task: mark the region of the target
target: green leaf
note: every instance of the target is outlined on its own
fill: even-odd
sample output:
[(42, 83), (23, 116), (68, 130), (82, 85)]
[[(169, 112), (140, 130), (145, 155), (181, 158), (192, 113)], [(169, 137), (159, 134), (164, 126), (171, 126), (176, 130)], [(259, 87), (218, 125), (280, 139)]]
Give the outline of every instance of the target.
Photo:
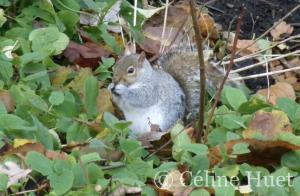
[(114, 37), (107, 32), (107, 26), (104, 24), (103, 24), (99, 27), (101, 32), (101, 36), (105, 43), (111, 47), (113, 48), (111, 49), (113, 49), (115, 53), (119, 54), (121, 53), (121, 49), (117, 44), (116, 39), (115, 41), (115, 37)]
[(83, 164), (86, 164), (91, 162), (100, 161), (101, 159), (98, 153), (94, 152), (95, 153), (89, 153), (81, 156), (80, 158)]
[(49, 129), (42, 124), (38, 119), (38, 118), (32, 115), (31, 117), (32, 117), (33, 122), (37, 129), (36, 138), (39, 142), (43, 144), (47, 149), (53, 150), (54, 148), (54, 139), (52, 135), (50, 134)]
[(300, 192), (300, 176), (299, 176), (295, 178), (294, 177), (292, 184), (293, 188), (297, 194), (298, 196)]
[(49, 182), (50, 180), (50, 185), (56, 193), (60, 195), (65, 193), (69, 190), (70, 190), (73, 184), (74, 180), (74, 175), (72, 171), (68, 170), (64, 170), (63, 172), (58, 174), (59, 173), (52, 173), (48, 176)]
[(300, 171), (300, 151), (291, 151), (293, 152), (288, 152), (284, 154), (281, 158), (281, 165), (284, 166), (285, 166), (291, 169), (296, 171)]
[(67, 131), (67, 137), (66, 135), (67, 142), (68, 144), (74, 142), (83, 142), (90, 138), (89, 129), (85, 126), (87, 125), (82, 124), (82, 125), (77, 122), (74, 122), (69, 128)]
[(3, 114), (7, 114), (7, 111), (5, 106), (0, 100), (0, 115)]
[(142, 196), (157, 196), (157, 194), (154, 188), (149, 185), (147, 186), (148, 185), (142, 187)]
[(66, 29), (65, 33), (70, 36), (72, 36), (75, 32), (77, 23), (79, 22), (80, 18), (78, 14), (68, 10), (63, 10), (59, 12), (58, 11), (58, 16), (60, 19), (64, 24), (66, 28)]
[(99, 89), (98, 82), (96, 78), (92, 76), (89, 76), (85, 81), (84, 97), (84, 101), (86, 112), (87, 112), (88, 118), (92, 119), (92, 118), (96, 117), (97, 113), (97, 98), (99, 93)]
[(209, 192), (204, 189), (196, 189), (192, 191), (189, 195), (190, 196), (210, 196)]
[(227, 133), (226, 129), (219, 127), (214, 129), (208, 134), (208, 144), (212, 146), (215, 146), (226, 142), (226, 133)]
[(294, 122), (299, 122), (300, 118), (300, 105), (298, 104), (294, 101), (290, 99), (286, 98), (278, 98), (277, 100), (277, 104), (278, 108), (282, 110), (283, 111), (288, 114), (289, 118)]
[(121, 139), (120, 142), (120, 148), (125, 154), (127, 156), (134, 158), (141, 157), (143, 154), (143, 149), (141, 145), (137, 140), (127, 139)]
[(4, 191), (7, 190), (7, 186), (8, 182), (9, 179), (7, 175), (3, 174), (0, 173), (0, 191)]
[(0, 128), (6, 130), (34, 130), (33, 128), (29, 126), (30, 124), (26, 121), (22, 119), (15, 115), (11, 114), (0, 114), (0, 120), (1, 118), (0, 124)]
[(230, 130), (235, 129), (242, 128), (240, 127), (246, 128), (245, 124), (244, 126), (245, 119), (239, 114), (235, 112), (230, 110), (224, 105), (223, 105), (217, 109), (217, 115), (215, 118), (215, 122), (222, 127), (223, 127)]
[[(4, 15), (4, 10), (0, 8), (0, 27), (4, 26), (3, 25), (7, 20), (5, 16)], [(1, 6), (1, 2), (0, 0), (0, 4)]]
[(227, 86), (226, 86), (223, 91), (224, 97), (225, 95), (226, 102), (228, 102), (231, 107), (237, 111), (240, 106), (240, 105), (246, 102), (247, 102), (247, 98), (244, 93), (240, 89), (234, 88)]
[(239, 112), (243, 114), (252, 114), (257, 111), (259, 110), (267, 107), (271, 107), (271, 105), (262, 100), (258, 98), (254, 98), (256, 97), (252, 98), (251, 97), (250, 101), (245, 102), (240, 105), (238, 109)]
[(48, 106), (46, 102), (39, 96), (31, 92), (27, 92), (29, 91), (25, 92), (25, 94), (30, 104), (37, 109), (42, 110), (40, 111), (48, 112)]
[(49, 98), (49, 102), (53, 105), (59, 105), (63, 103), (64, 101), (64, 93), (60, 91), (53, 91), (50, 96)]
[(226, 178), (220, 177), (221, 178), (217, 178), (216, 182), (213, 184), (217, 185), (214, 187), (215, 193), (216, 196), (234, 196), (235, 194), (235, 189), (230, 182), (228, 182)]
[(47, 158), (43, 155), (38, 152), (37, 152), (32, 151), (28, 153), (26, 157), (26, 163), (34, 170), (40, 173), (45, 176), (51, 174), (52, 174), (52, 161)]
[(102, 170), (98, 165), (94, 163), (89, 163), (91, 164), (88, 164), (86, 168), (88, 176), (90, 183), (95, 184), (96, 184), (98, 180), (104, 178), (104, 174)]
[(238, 143), (233, 146), (233, 150), (232, 154), (237, 155), (249, 153), (250, 151), (248, 147), (249, 147), (249, 144), (245, 143)]
[(45, 27), (47, 28), (42, 28), (36, 29), (31, 32), (29, 36), (29, 39), (32, 43), (32, 50), (36, 52), (39, 51), (44, 51), (53, 52), (54, 55), (57, 55), (61, 53), (67, 46), (69, 42), (69, 38), (63, 33), (59, 32), (59, 30), (55, 27)]
[(187, 144), (179, 145), (177, 146), (182, 148), (182, 150), (183, 150), (194, 153), (194, 154), (199, 155), (206, 155), (208, 152), (208, 148), (207, 146), (203, 144), (198, 144), (195, 143), (191, 144)]
[(10, 0), (0, 0), (0, 6), (9, 7), (11, 4)]
[(11, 78), (12, 78), (13, 74), (13, 67), (11, 62), (9, 62), (9, 60), (4, 57), (0, 56), (0, 62), (1, 66), (0, 73), (0, 79), (7, 83), (8, 83)]

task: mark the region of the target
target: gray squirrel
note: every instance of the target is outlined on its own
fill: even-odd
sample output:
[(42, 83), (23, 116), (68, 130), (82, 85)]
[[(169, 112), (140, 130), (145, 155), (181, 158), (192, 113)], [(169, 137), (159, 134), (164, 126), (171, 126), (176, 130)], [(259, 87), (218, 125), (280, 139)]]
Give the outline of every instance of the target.
[[(184, 117), (186, 112), (196, 114), (199, 107), (200, 86), (198, 57), (196, 51), (170, 52), (158, 60), (158, 64), (160, 68), (151, 66), (150, 62), (147, 60), (144, 51), (140, 54), (131, 54), (123, 56), (114, 66), (112, 83), (108, 87), (112, 94), (113, 101), (121, 110), (124, 114), (126, 120), (132, 122), (130, 128), (134, 136), (138, 136), (151, 131), (151, 124), (158, 125), (161, 131), (166, 131), (180, 119)], [(208, 85), (217, 86), (223, 77), (222, 69), (211, 66), (206, 66), (208, 75), (207, 80)], [(229, 84), (235, 86), (239, 86), (240, 82), (236, 84)]]

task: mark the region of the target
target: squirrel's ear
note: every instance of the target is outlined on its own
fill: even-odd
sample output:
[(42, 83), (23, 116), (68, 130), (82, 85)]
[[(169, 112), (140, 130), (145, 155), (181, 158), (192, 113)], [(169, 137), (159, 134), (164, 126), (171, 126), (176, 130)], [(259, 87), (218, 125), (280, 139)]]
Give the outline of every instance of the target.
[(138, 61), (141, 63), (143, 63), (146, 58), (146, 55), (144, 51), (142, 51), (142, 52), (139, 56)]
[(136, 52), (136, 50), (134, 46), (131, 42), (128, 42), (126, 46), (125, 47), (124, 56), (130, 55), (131, 54), (135, 54)]

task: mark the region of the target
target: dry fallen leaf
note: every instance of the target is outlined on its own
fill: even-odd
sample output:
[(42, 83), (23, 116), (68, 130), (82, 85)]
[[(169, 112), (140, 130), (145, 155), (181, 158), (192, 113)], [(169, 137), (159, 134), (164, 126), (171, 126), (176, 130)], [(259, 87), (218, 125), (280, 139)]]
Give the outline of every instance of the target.
[(110, 94), (109, 90), (105, 89), (100, 89), (99, 92), (99, 94), (97, 98), (97, 107), (99, 114), (101, 114), (105, 112), (109, 112), (112, 113), (114, 112), (114, 108), (111, 97), (111, 92)]
[(73, 71), (74, 70), (70, 67), (66, 67), (60, 66), (55, 73), (52, 79), (52, 85), (56, 87), (60, 87), (63, 86), (64, 82), (68, 79), (68, 77)]
[(15, 103), (12, 97), (9, 92), (10, 91), (4, 90), (0, 90), (0, 102), (2, 102), (5, 107), (7, 112), (11, 112), (13, 111), (15, 107)]
[[(253, 40), (238, 40), (237, 45), (237, 50), (240, 50), (243, 49), (241, 52), (240, 54), (241, 56), (245, 56), (256, 52), (260, 49), (259, 48), (256, 43), (254, 44), (252, 43), (256, 42)], [(232, 47), (233, 45), (233, 40), (231, 40), (231, 42), (229, 46)], [(250, 44), (251, 46), (245, 49), (242, 48), (244, 48), (248, 46), (249, 46)], [(252, 46), (251, 44), (253, 44)]]
[[(233, 148), (235, 144), (244, 143), (248, 144), (250, 152), (246, 154), (242, 154), (237, 156), (236, 161), (238, 163), (248, 163), (254, 165), (265, 166), (269, 166), (280, 163), (280, 159), (282, 155), (288, 152), (300, 149), (300, 146), (295, 145), (284, 141), (267, 141), (252, 139), (240, 139), (238, 140), (233, 140), (226, 143), (225, 147), (227, 154), (231, 154), (233, 152)], [(223, 147), (217, 146), (216, 147), (210, 148), (208, 156), (209, 158), (211, 167), (219, 163), (223, 160), (222, 156), (223, 150), (222, 152)]]
[[(286, 83), (279, 82), (270, 87), (270, 96), (268, 101), (274, 105), (276, 105), (276, 102), (277, 98), (289, 98), (293, 100), (297, 99), (296, 98), (295, 92), (293, 88), (290, 84)], [(262, 90), (258, 90), (257, 93), (258, 94), (262, 95), (266, 97), (268, 96), (268, 89), (260, 89)]]
[(105, 49), (102, 45), (90, 42), (86, 42), (85, 44), (81, 45), (75, 42), (71, 41), (68, 46), (64, 52), (64, 55), (69, 61), (82, 67), (87, 67), (96, 68), (99, 64), (99, 60), (103, 57), (108, 57), (110, 53), (106, 50)]
[(289, 23), (288, 25), (285, 21), (283, 21), (280, 23), (276, 22), (275, 24), (278, 24), (275, 28), (270, 32), (272, 36), (274, 41), (280, 40), (292, 34), (293, 30), (294, 30), (293, 25), (292, 27)]
[(252, 138), (255, 134), (259, 133), (264, 136), (266, 140), (272, 140), (277, 139), (278, 134), (282, 132), (292, 132), (292, 128), (288, 117), (284, 112), (276, 110), (271, 111), (273, 112), (259, 111), (254, 114), (254, 118), (250, 121), (249, 126), (247, 130), (243, 131), (243, 134), (244, 138)]
[(182, 173), (178, 170), (172, 170), (166, 175), (165, 180), (164, 180), (162, 185), (161, 188), (162, 189), (169, 191), (175, 194), (175, 193), (179, 193), (184, 191), (186, 188), (185, 184), (184, 186), (184, 181)]

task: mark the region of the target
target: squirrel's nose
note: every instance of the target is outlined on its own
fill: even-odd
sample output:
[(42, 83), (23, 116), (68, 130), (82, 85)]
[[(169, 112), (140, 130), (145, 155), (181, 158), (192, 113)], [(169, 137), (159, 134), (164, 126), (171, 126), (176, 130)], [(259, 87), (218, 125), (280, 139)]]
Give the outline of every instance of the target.
[(108, 90), (112, 92), (115, 90), (115, 85), (116, 87), (115, 83), (110, 83), (108, 87)]

